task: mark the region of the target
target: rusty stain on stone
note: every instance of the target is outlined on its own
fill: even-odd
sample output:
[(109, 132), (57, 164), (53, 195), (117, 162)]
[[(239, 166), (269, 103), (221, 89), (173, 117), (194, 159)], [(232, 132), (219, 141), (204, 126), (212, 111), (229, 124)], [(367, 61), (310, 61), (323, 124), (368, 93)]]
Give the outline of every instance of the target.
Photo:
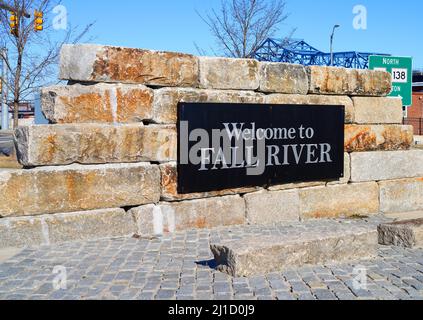
[(146, 50), (126, 48), (105, 47), (105, 49), (99, 52), (92, 71), (91, 80), (97, 80), (109, 82), (141, 83), (150, 85), (173, 86), (196, 86), (198, 82), (198, 63), (195, 57), (187, 54), (166, 52), (154, 52)]
[(363, 125), (345, 125), (345, 151), (348, 152), (373, 151), (386, 150), (386, 151), (401, 150), (406, 150), (411, 148), (413, 141), (413, 132), (411, 127), (398, 125), (375, 125), (371, 126)]
[(59, 120), (59, 123), (65, 123), (82, 122), (93, 118), (93, 114), (101, 120), (107, 122), (112, 122), (113, 118), (112, 120), (110, 109), (110, 104), (106, 102), (110, 99), (105, 98), (107, 100), (102, 99), (101, 95), (96, 93), (92, 93), (88, 94), (82, 94), (76, 97), (62, 96), (58, 97), (64, 105), (70, 110), (77, 110), (77, 112), (68, 112), (64, 118)]
[(149, 161), (156, 162), (177, 161), (177, 135), (175, 126), (161, 126), (155, 125), (145, 126), (141, 124), (130, 124), (122, 126), (117, 126), (109, 124), (86, 124), (74, 125), (44, 125), (18, 128), (17, 146), (19, 153), (19, 159), (23, 165), (31, 167), (36, 166), (65, 165), (74, 163), (87, 164), (117, 163), (140, 162)]
[(46, 150), (43, 152), (44, 158), (43, 160), (50, 164), (53, 159), (54, 155), (54, 154), (56, 151), (56, 135), (52, 134), (47, 137), (45, 145), (46, 146)]
[(123, 123), (147, 120), (152, 118), (151, 114), (153, 99), (153, 92), (148, 89), (136, 89), (128, 88), (124, 90), (118, 86), (116, 89), (112, 88), (99, 93), (82, 93), (74, 96), (64, 95), (58, 96), (58, 105), (64, 105), (64, 109), (60, 117), (54, 121), (61, 124), (70, 123), (87, 123), (92, 122), (115, 123)]
[(192, 225), (196, 228), (203, 229), (208, 227), (207, 219), (204, 217), (199, 217), (201, 218), (197, 218), (195, 223)]

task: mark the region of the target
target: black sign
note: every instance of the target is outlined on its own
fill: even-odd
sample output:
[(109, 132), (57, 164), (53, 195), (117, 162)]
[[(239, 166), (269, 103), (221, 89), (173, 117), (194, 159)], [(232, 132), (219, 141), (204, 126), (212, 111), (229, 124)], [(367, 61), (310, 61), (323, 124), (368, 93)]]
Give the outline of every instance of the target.
[(286, 183), (337, 180), (344, 176), (344, 132), (345, 106), (288, 105), (222, 104), (180, 103), (178, 113), (178, 155), (178, 190), (179, 194), (216, 191), (225, 189), (282, 184)]

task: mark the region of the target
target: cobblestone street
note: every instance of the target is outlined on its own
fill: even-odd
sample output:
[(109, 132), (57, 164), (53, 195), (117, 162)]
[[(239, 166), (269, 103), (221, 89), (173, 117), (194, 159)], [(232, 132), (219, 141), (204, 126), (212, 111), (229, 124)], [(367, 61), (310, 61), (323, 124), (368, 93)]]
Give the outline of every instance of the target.
[[(377, 259), (344, 264), (297, 268), (280, 273), (275, 273), (248, 278), (233, 278), (213, 270), (213, 262), (209, 247), (210, 242), (229, 237), (235, 238), (244, 233), (251, 234), (267, 234), (275, 231), (275, 227), (233, 227), (210, 231), (206, 230), (184, 232), (160, 239), (146, 239), (124, 238), (25, 249), (14, 257), (0, 264), (0, 299), (138, 299), (142, 300), (157, 299), (200, 299), (204, 300), (217, 299), (304, 300), (317, 299), (321, 300), (346, 299), (423, 299), (423, 249), (409, 250), (399, 248), (381, 247)], [(367, 281), (359, 282), (368, 289), (356, 290), (354, 283), (363, 268), (367, 271)], [(55, 290), (58, 276), (67, 276), (66, 289)]]

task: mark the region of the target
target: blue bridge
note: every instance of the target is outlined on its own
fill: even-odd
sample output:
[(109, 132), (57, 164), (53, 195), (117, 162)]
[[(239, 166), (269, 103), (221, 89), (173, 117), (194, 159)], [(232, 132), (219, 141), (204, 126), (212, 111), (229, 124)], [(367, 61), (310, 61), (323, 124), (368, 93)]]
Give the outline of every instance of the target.
[[(251, 57), (260, 61), (276, 62), (280, 62), (300, 64), (307, 66), (314, 65), (327, 66), (331, 65), (331, 53), (325, 53), (311, 46), (303, 40), (297, 39), (285, 39), (285, 40), (269, 38), (256, 51)], [(369, 56), (376, 55), (389, 56), (388, 54), (372, 53), (367, 53), (353, 51), (349, 52), (336, 52), (333, 54), (334, 60), (333, 66), (349, 68), (366, 69), (369, 67)]]

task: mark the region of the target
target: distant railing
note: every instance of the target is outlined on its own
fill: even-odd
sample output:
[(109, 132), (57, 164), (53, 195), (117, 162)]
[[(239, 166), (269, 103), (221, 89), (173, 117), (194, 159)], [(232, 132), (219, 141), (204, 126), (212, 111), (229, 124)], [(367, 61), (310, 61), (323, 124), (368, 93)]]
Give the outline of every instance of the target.
[(414, 127), (414, 135), (423, 135), (423, 118), (406, 118), (403, 120), (403, 124), (406, 125), (410, 125)]
[[(35, 107), (34, 102), (30, 100), (28, 101), (24, 100), (26, 101), (21, 101), (19, 105), (19, 118), (22, 119), (34, 117), (35, 113)], [(9, 107), (9, 114), (13, 115), (13, 102), (10, 101), (7, 103)]]

